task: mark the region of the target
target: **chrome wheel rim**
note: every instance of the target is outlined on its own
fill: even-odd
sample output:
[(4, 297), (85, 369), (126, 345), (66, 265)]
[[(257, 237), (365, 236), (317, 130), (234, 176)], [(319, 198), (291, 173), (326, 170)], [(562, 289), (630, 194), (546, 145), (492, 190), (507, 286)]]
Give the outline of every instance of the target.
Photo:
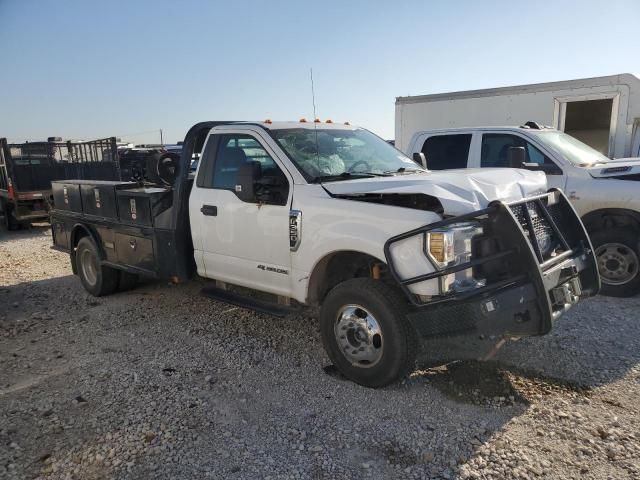
[(338, 311), (334, 328), (335, 339), (342, 354), (352, 365), (362, 368), (370, 368), (377, 364), (382, 357), (384, 344), (381, 327), (376, 318), (364, 307), (357, 305), (346, 305)]
[(599, 271), (603, 282), (610, 285), (622, 285), (627, 283), (634, 279), (638, 274), (639, 263), (637, 254), (634, 250), (623, 244), (617, 243), (608, 243), (597, 247), (595, 253), (597, 258)]
[(85, 249), (81, 251), (80, 259), (80, 263), (84, 278), (92, 286), (96, 284), (97, 280), (97, 265), (96, 258), (90, 250)]

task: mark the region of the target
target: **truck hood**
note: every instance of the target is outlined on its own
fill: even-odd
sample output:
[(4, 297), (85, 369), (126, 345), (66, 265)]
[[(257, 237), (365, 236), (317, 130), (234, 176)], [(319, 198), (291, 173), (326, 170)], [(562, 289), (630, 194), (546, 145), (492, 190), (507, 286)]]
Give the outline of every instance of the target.
[(485, 208), (492, 200), (513, 201), (532, 195), (543, 193), (548, 189), (544, 173), (523, 170), (498, 168), (494, 169), (476, 169), (452, 170), (371, 178), (326, 183), (322, 184), (330, 194), (338, 196), (346, 195), (353, 196), (368, 194), (425, 194), (437, 198), (442, 205), (446, 215), (459, 215)]
[(599, 164), (591, 166), (585, 167), (591, 176), (595, 178), (603, 178), (614, 177), (618, 178), (630, 175), (636, 175), (640, 174), (640, 157), (633, 158), (623, 158), (612, 160), (604, 164)]

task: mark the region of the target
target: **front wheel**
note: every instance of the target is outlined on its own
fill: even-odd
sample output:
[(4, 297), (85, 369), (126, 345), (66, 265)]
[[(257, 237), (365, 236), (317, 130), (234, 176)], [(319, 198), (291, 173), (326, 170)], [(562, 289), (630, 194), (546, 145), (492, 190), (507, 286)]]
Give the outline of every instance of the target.
[(407, 374), (414, 367), (418, 349), (417, 335), (407, 320), (408, 303), (399, 291), (380, 281), (367, 278), (356, 278), (344, 282), (338, 285), (329, 292), (322, 305), (320, 317), (321, 334), (324, 347), (330, 359), (341, 373), (356, 383), (369, 387), (380, 387), (390, 384)]
[(99, 253), (95, 244), (89, 237), (82, 237), (78, 243), (75, 254), (75, 258), (78, 274), (85, 290), (97, 297), (111, 294), (117, 289), (119, 277), (117, 270), (103, 265), (101, 266)]
[(591, 236), (602, 284), (601, 291), (603, 295), (618, 297), (627, 297), (632, 296), (640, 292), (640, 248), (638, 236), (632, 231), (624, 229), (613, 229), (595, 232)]

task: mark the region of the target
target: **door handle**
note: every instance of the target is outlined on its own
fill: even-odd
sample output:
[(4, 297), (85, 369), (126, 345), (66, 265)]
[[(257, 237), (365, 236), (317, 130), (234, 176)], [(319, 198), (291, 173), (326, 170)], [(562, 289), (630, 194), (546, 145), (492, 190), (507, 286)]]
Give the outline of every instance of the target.
[(200, 210), (204, 216), (217, 216), (217, 206), (209, 205), (203, 205)]

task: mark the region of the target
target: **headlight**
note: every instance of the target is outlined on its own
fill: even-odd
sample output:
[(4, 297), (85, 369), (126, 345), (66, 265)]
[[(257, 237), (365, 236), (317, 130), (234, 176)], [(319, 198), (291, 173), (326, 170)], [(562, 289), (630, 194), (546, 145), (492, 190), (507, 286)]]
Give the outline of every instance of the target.
[[(449, 227), (430, 231), (425, 234), (425, 252), (435, 266), (441, 270), (471, 261), (472, 239), (483, 232), (481, 226), (477, 223), (469, 222), (453, 224)], [(446, 294), (455, 291), (462, 291), (480, 287), (484, 285), (484, 280), (473, 279), (472, 269), (468, 268), (460, 271), (442, 276), (440, 286), (441, 294)]]

